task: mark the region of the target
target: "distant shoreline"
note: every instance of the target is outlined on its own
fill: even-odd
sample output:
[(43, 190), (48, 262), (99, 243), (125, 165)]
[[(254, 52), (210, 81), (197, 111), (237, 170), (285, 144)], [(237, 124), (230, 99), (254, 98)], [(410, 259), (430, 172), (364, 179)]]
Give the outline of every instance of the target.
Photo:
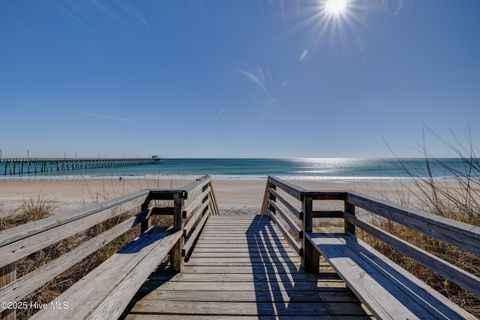
[[(68, 180), (63, 177), (33, 177), (17, 178), (10, 180), (0, 179), (0, 216), (15, 213), (25, 200), (32, 199), (42, 199), (52, 202), (56, 212), (63, 212), (106, 200), (116, 198), (142, 189), (171, 188), (182, 189), (197, 177), (192, 175), (175, 179), (175, 176), (161, 176), (162, 179), (153, 179), (149, 177), (130, 176), (120, 179), (111, 176), (95, 177), (88, 178), (76, 176), (72, 179)], [(303, 179), (293, 180), (294, 184), (305, 188), (328, 191), (337, 190), (341, 191), (348, 190), (359, 192), (370, 196), (390, 199), (400, 204), (406, 204), (400, 196), (406, 196), (413, 204), (418, 201), (415, 192), (410, 191), (416, 189), (414, 181), (409, 178), (398, 179), (398, 178), (375, 180), (363, 179), (351, 179), (344, 177), (340, 179)], [(222, 214), (255, 214), (259, 212), (266, 186), (266, 179), (259, 177), (255, 179), (245, 176), (241, 179), (237, 179), (213, 176), (212, 182)], [(458, 182), (443, 179), (441, 183), (449, 184), (453, 187), (458, 187)]]

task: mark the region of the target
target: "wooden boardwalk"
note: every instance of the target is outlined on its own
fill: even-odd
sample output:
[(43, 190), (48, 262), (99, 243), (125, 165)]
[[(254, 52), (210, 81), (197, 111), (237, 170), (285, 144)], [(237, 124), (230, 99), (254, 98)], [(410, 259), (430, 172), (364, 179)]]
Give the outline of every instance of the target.
[(368, 318), (358, 299), (345, 285), (335, 273), (310, 274), (300, 270), (300, 258), (269, 218), (263, 215), (250, 215), (246, 216), (210, 216), (193, 250), (191, 257), (185, 264), (181, 273), (175, 275), (171, 274), (153, 273), (131, 302), (124, 317), (129, 320), (152, 319), (229, 319), (235, 318), (248, 319), (334, 319), (364, 319)]
[[(79, 262), (130, 230), (139, 235), (53, 300), (50, 306), (61, 306), (68, 302), (68, 308), (45, 308), (34, 314), (31, 319), (39, 320), (62, 319), (84, 320), (125, 319), (129, 320), (232, 319), (242, 320), (261, 319), (346, 319), (352, 320), (373, 318), (397, 320), (432, 319), (452, 320), (477, 319), (363, 241), (356, 233), (362, 230), (475, 295), (480, 297), (480, 278), (382, 229), (356, 214), (359, 209), (366, 210), (377, 218), (387, 219), (474, 254), (480, 254), (480, 228), (430, 214), (407, 209), (384, 201), (345, 191), (319, 191), (304, 189), (275, 177), (268, 177), (260, 215), (221, 216), (210, 177), (203, 177), (180, 189), (160, 189), (144, 190), (85, 208), (52, 216), (0, 232), (0, 303), (0, 320), (16, 320), (15, 302), (21, 301)], [(17, 261), (97, 225), (122, 216), (121, 222), (87, 240), (67, 253), (17, 278)], [(313, 220), (333, 219), (343, 220), (343, 230), (314, 230)], [(323, 200), (336, 201), (344, 210), (322, 210)], [(168, 216), (169, 225), (159, 225), (154, 216)]]

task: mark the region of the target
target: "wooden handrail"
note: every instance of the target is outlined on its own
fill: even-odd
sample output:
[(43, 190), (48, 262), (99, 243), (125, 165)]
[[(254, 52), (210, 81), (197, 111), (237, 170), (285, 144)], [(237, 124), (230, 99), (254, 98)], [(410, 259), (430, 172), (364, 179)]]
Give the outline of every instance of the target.
[[(355, 216), (356, 208), (361, 208), (371, 213), (403, 225), (474, 254), (480, 254), (480, 227), (470, 225), (432, 214), (408, 209), (386, 201), (362, 195), (354, 192), (340, 191), (336, 192), (308, 190), (284, 181), (277, 177), (269, 177), (267, 181), (266, 196), (268, 207), (274, 210), (267, 210), (274, 221), (278, 223), (277, 213), (291, 230), (296, 232), (295, 225), (292, 225), (293, 221), (277, 204), (281, 203), (289, 212), (296, 216), (295, 207), (272, 186), (277, 187), (302, 202), (302, 212), (298, 213), (303, 217), (301, 230), (302, 238), (301, 252), (302, 256), (302, 265), (308, 272), (318, 272), (318, 252), (313, 247), (311, 242), (305, 236), (313, 231), (312, 227), (314, 218), (343, 218), (345, 222), (345, 232), (355, 235), (355, 229), (359, 228), (410, 257), (417, 262), (434, 271), (472, 293), (480, 296), (480, 278), (465, 271), (373, 225)], [(344, 211), (315, 211), (312, 204), (312, 200), (344, 200)], [(271, 200), (272, 195), (275, 200)]]
[(268, 176), (268, 183), (270, 183), (281, 189), (298, 200), (302, 200), (303, 198), (303, 193), (307, 191), (306, 190), (289, 182), (284, 181), (277, 177), (272, 176)]
[(353, 224), (366, 232), (413, 259), (424, 266), (431, 269), (447, 279), (458, 284), (458, 285), (471, 292), (479, 296), (480, 296), (480, 279), (477, 277), (435, 256), (420, 248), (418, 248), (406, 241), (396, 237), (387, 232), (382, 229), (360, 219), (349, 213), (345, 213), (346, 219)]
[[(192, 247), (209, 215), (219, 213), (210, 177), (206, 176), (198, 179), (184, 188), (176, 189), (160, 189), (142, 190), (123, 197), (111, 200), (84, 208), (48, 217), (47, 218), (5, 230), (0, 233), (0, 270), (10, 273), (0, 273), (2, 280), (7, 280), (7, 284), (0, 288), (0, 301), (19, 301), (36, 290), (44, 284), (140, 223), (142, 224), (141, 232), (148, 232), (151, 228), (151, 220), (153, 215), (173, 215), (174, 219), (173, 231), (178, 231), (178, 240), (170, 251), (172, 266), (174, 270), (181, 271), (185, 256)], [(131, 215), (122, 222), (86, 241), (68, 253), (17, 279), (15, 263), (26, 256), (108, 220), (125, 214)], [(154, 200), (173, 200), (173, 206), (168, 207), (156, 207), (151, 205)], [(184, 203), (187, 198), (190, 205), (186, 207)], [(9, 314), (10, 319), (16, 315)]]
[(386, 201), (380, 200), (354, 193), (347, 192), (347, 202), (373, 213), (421, 232), (475, 254), (480, 255), (480, 227), (467, 224), (433, 214), (416, 211), (402, 207)]
[(272, 188), (268, 188), (267, 190), (267, 194), (269, 193), (274, 195), (278, 201), (282, 203), (285, 207), (299, 219), (302, 220), (302, 215), (301, 211), (297, 210), (290, 202), (283, 197), (277, 192), (273, 189)]
[(114, 208), (122, 210), (119, 206), (127, 204), (129, 207), (135, 200), (143, 201), (150, 191), (148, 190), (142, 190), (123, 197), (107, 201), (69, 212), (58, 214), (36, 221), (28, 223), (2, 231), (0, 234), (0, 247), (2, 247), (19, 240), (30, 237), (34, 235), (63, 225), (83, 218), (92, 215)]

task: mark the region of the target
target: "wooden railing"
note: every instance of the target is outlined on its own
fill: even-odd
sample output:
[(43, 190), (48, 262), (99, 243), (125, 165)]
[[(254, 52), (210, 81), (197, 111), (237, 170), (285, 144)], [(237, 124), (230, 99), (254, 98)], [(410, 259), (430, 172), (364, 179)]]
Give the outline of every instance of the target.
[[(126, 196), (74, 211), (51, 216), (47, 218), (8, 229), (0, 232), (0, 301), (11, 302), (17, 302), (36, 291), (40, 287), (134, 227), (140, 224), (140, 232), (144, 233), (152, 229), (152, 218), (156, 215), (173, 215), (173, 224), (170, 228), (170, 232), (181, 232), (182, 236), (169, 250), (171, 265), (175, 271), (181, 271), (183, 262), (188, 255), (205, 222), (210, 214), (218, 214), (218, 209), (210, 177), (206, 176), (199, 179), (184, 188), (178, 189), (164, 189), (142, 190)], [(16, 272), (16, 262), (36, 252), (113, 218), (118, 217), (128, 215), (122, 222), (86, 241), (65, 254), (19, 278)], [(0, 319), (15, 319), (15, 312), (5, 309), (2, 304), (0, 311)], [(162, 205), (158, 206), (158, 200), (166, 200), (167, 204), (163, 201)]]
[[(309, 234), (313, 233), (313, 218), (342, 218), (344, 222), (344, 232), (355, 235), (356, 228), (360, 229), (383, 242), (454, 283), (480, 297), (480, 279), (448, 262), (391, 234), (356, 215), (358, 207), (372, 214), (395, 222), (476, 255), (480, 255), (480, 228), (432, 214), (407, 209), (388, 202), (351, 192), (332, 192), (309, 190), (292, 184), (276, 177), (268, 177), (262, 209), (262, 214), (268, 214), (278, 225), (285, 237), (302, 258), (302, 266), (306, 271), (315, 273), (319, 271), (319, 254), (310, 241)], [(343, 200), (344, 211), (316, 211), (313, 207), (313, 200)], [(296, 209), (300, 206), (295, 205), (294, 201), (301, 202), (301, 209)]]

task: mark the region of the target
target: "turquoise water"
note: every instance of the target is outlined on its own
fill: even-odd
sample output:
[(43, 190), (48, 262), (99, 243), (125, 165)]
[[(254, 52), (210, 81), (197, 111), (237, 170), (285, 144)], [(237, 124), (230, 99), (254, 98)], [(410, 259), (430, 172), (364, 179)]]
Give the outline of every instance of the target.
[[(415, 176), (427, 176), (425, 159), (370, 159), (328, 158), (306, 159), (301, 159), (163, 159), (158, 164), (117, 168), (82, 170), (84, 171), (70, 171), (60, 174), (70, 176), (149, 176), (174, 177), (183, 176), (188, 177), (208, 174), (225, 178), (263, 178), (269, 175), (276, 175), (291, 178), (336, 179), (348, 178), (357, 179), (363, 179), (367, 178), (374, 179), (404, 178), (409, 177), (409, 172)], [(452, 172), (448, 168), (461, 172), (465, 172), (465, 162), (461, 159), (431, 159), (432, 175), (441, 178), (447, 178), (453, 176)], [(59, 175), (57, 172), (48, 176)], [(0, 163), (0, 173), (3, 168)]]

